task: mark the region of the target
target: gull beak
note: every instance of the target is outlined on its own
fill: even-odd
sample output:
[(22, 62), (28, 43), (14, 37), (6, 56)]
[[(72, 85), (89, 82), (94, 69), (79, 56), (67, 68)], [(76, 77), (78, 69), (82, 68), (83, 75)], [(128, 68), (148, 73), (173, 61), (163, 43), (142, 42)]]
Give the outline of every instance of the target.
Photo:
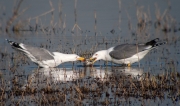
[(88, 60), (92, 61), (93, 64), (96, 60), (96, 58), (91, 58)]
[(86, 58), (80, 57), (76, 59), (82, 61), (83, 61), (84, 63), (85, 59)]

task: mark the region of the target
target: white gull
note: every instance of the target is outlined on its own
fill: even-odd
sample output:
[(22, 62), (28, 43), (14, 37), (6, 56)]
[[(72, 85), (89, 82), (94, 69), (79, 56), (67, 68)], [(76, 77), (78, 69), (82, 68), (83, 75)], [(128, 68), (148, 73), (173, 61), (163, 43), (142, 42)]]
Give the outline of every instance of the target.
[(32, 60), (30, 61), (32, 61), (37, 64), (41, 67), (48, 68), (52, 67), (56, 67), (62, 63), (72, 61), (78, 61), (78, 60), (82, 61), (86, 60), (84, 58), (79, 56), (75, 54), (66, 54), (58, 52), (51, 52), (43, 48), (34, 47), (32, 46), (21, 43), (17, 43), (10, 40), (6, 39), (11, 46), (16, 49), (22, 52), (28, 57)]
[(144, 44), (126, 44), (118, 45), (114, 47), (112, 47), (106, 50), (101, 50), (93, 54), (93, 55), (90, 59), (90, 60), (92, 64), (98, 60), (110, 61), (115, 63), (118, 64), (125, 64), (129, 66), (133, 63), (140, 61), (149, 51), (157, 47), (166, 43), (167, 42), (163, 42), (159, 41), (159, 38), (157, 38), (155, 39), (150, 41)]

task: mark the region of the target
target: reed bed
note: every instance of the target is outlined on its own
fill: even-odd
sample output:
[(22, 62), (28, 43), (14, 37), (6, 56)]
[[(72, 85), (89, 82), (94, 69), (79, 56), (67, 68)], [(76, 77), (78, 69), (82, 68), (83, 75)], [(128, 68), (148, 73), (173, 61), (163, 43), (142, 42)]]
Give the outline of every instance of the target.
[[(0, 101), (1, 105), (4, 104), (11, 104), (15, 105), (22, 104), (26, 105), (34, 103), (38, 105), (48, 105), (50, 104), (55, 105), (59, 104), (68, 105), (81, 105), (85, 104), (106, 105), (110, 105), (114, 104), (117, 105), (122, 102), (128, 102), (129, 98), (150, 100), (156, 102), (157, 98), (161, 100), (167, 100), (164, 98), (168, 98), (175, 102), (179, 100), (180, 92), (179, 94), (180, 88), (179, 90), (180, 83), (179, 81), (180, 77), (180, 73), (175, 71), (166, 71), (162, 74), (152, 75), (148, 72), (141, 75), (138, 75), (135, 77), (131, 75), (127, 75), (122, 72), (118, 66), (107, 71), (113, 72), (112, 74), (108, 74), (102, 77), (97, 77), (87, 76), (76, 79), (72, 79), (72, 81), (60, 81), (54, 84), (51, 82), (55, 81), (49, 76), (44, 76), (44, 83), (39, 79), (38, 80), (32, 79), (28, 81), (28, 86), (22, 89), (22, 84), (21, 80), (28, 79), (27, 76), (17, 75), (8, 82), (13, 84), (8, 89), (8, 84), (1, 77), (1, 85), (0, 94), (1, 96)], [(86, 71), (79, 69), (74, 71), (81, 73), (81, 74)], [(31, 86), (34, 82), (37, 86)], [(92, 71), (96, 71), (96, 69), (89, 69)], [(36, 73), (38, 78), (40, 73)], [(42, 87), (42, 82), (44, 85)], [(120, 100), (124, 99), (124, 101)]]
[[(16, 51), (12, 52), (9, 44), (7, 47), (0, 50), (1, 58), (0, 64), (3, 66), (0, 70), (0, 105), (111, 105), (130, 104), (133, 102), (140, 102), (140, 105), (144, 105), (142, 102), (148, 100), (158, 102), (158, 100), (163, 101), (170, 100), (175, 104), (179, 101), (180, 93), (180, 83), (179, 62), (178, 58), (180, 53), (179, 46), (179, 37), (175, 35), (178, 34), (180, 30), (178, 23), (169, 13), (170, 9), (165, 10), (161, 13), (157, 4), (155, 4), (156, 10), (155, 15), (156, 19), (152, 20), (153, 14), (149, 14), (151, 9), (136, 5), (136, 14), (137, 20), (136, 25), (132, 23), (131, 17), (127, 10), (128, 26), (127, 36), (123, 36), (119, 33), (122, 29), (122, 1), (118, 0), (118, 4), (119, 8), (118, 13), (118, 26), (115, 25), (112, 30), (109, 30), (108, 35), (102, 35), (99, 29), (98, 17), (99, 13), (96, 9), (92, 18), (94, 18), (94, 31), (84, 30), (83, 26), (79, 26), (78, 21), (78, 0), (75, 0), (74, 9), (74, 25), (69, 28), (66, 24), (66, 14), (63, 14), (63, 2), (60, 0), (58, 10), (59, 17), (58, 18), (58, 23), (56, 23), (55, 8), (51, 0), (49, 1), (50, 9), (39, 15), (25, 20), (19, 20), (18, 16), (22, 15), (29, 8), (24, 8), (21, 12), (19, 9), (23, 0), (19, 0), (15, 7), (11, 17), (7, 20), (6, 27), (0, 29), (1, 31), (4, 29), (5, 33), (14, 32), (14, 38), (32, 45), (45, 48), (51, 51), (59, 51), (65, 53), (76, 53), (86, 58), (90, 58), (94, 52), (103, 49), (107, 49), (118, 44), (131, 43), (136, 43), (134, 44), (142, 43), (158, 36), (169, 43), (167, 45), (157, 50), (151, 51), (142, 65), (140, 61), (138, 63), (139, 68), (147, 66), (148, 71), (146, 71), (141, 75), (134, 76), (125, 74), (121, 67), (114, 67), (112, 64), (111, 69), (104, 69), (104, 75), (96, 76), (92, 73), (98, 71), (93, 67), (86, 67), (81, 64), (80, 67), (76, 67), (76, 63), (72, 63), (68, 68), (72, 68), (73, 72), (72, 76), (68, 78), (68, 71), (65, 65), (61, 65), (63, 68), (63, 80), (53, 80), (61, 78), (59, 77), (44, 76), (42, 71), (41, 73), (39, 68), (34, 70), (35, 74), (25, 74), (28, 70), (32, 71), (30, 66), (36, 66), (22, 54)], [(36, 37), (42, 34), (43, 41), (39, 40), (37, 45), (36, 41), (27, 40), (22, 35), (27, 33), (36, 34), (31, 37)], [(43, 24), (43, 17), (48, 16), (52, 17), (48, 25)], [(161, 63), (154, 66), (162, 68), (158, 70), (151, 66), (155, 62), (159, 62)], [(56, 72), (60, 72), (60, 70), (51, 71), (48, 73)], [(154, 71), (162, 72), (158, 74), (153, 74)], [(84, 73), (90, 73), (87, 77)], [(40, 80), (39, 76), (44, 77)], [(154, 30), (154, 34), (150, 32)], [(30, 24), (34, 22), (35, 20), (35, 24)], [(99, 61), (98, 64), (103, 62)], [(108, 74), (109, 71), (112, 74)], [(137, 51), (138, 53), (138, 46)]]

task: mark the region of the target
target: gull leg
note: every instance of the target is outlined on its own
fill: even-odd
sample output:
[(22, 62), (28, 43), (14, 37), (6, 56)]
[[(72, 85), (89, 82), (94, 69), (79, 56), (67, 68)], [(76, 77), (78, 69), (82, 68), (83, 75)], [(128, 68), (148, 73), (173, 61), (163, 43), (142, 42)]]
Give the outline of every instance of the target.
[(129, 63), (126, 65), (129, 67), (132, 65)]

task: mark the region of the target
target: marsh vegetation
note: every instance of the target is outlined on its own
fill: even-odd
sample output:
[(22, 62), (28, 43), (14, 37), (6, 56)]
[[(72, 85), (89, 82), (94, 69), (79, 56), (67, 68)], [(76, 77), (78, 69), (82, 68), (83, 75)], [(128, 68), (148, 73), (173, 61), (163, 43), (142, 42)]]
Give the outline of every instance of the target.
[[(177, 11), (178, 7), (176, 1), (152, 1), (148, 4), (143, 1), (135, 1), (131, 2), (120, 0), (111, 0), (113, 1), (104, 0), (103, 4), (102, 1), (97, 1), (75, 0), (72, 2), (63, 0), (55, 1), (51, 0), (42, 2), (43, 1), (34, 1), (18, 0), (11, 3), (14, 5), (7, 5), (10, 1), (2, 1), (0, 8), (0, 35), (1, 33), (0, 46), (0, 105), (153, 105), (179, 105), (180, 93), (180, 68), (179, 64), (180, 58), (180, 40), (179, 36), (180, 32), (180, 17)], [(38, 66), (30, 61), (26, 56), (10, 47), (8, 43), (4, 39), (6, 38), (34, 46), (46, 48), (51, 51), (59, 51), (65, 53), (75, 53), (83, 57), (87, 58), (91, 57), (94, 52), (120, 44), (129, 43), (143, 43), (155, 38), (159, 38), (168, 43), (158, 48), (151, 51), (145, 58), (129, 67), (126, 67), (109, 62), (99, 61), (92, 66), (86, 66), (81, 62), (70, 62), (62, 64), (59, 67), (46, 69), (38, 67)]]

